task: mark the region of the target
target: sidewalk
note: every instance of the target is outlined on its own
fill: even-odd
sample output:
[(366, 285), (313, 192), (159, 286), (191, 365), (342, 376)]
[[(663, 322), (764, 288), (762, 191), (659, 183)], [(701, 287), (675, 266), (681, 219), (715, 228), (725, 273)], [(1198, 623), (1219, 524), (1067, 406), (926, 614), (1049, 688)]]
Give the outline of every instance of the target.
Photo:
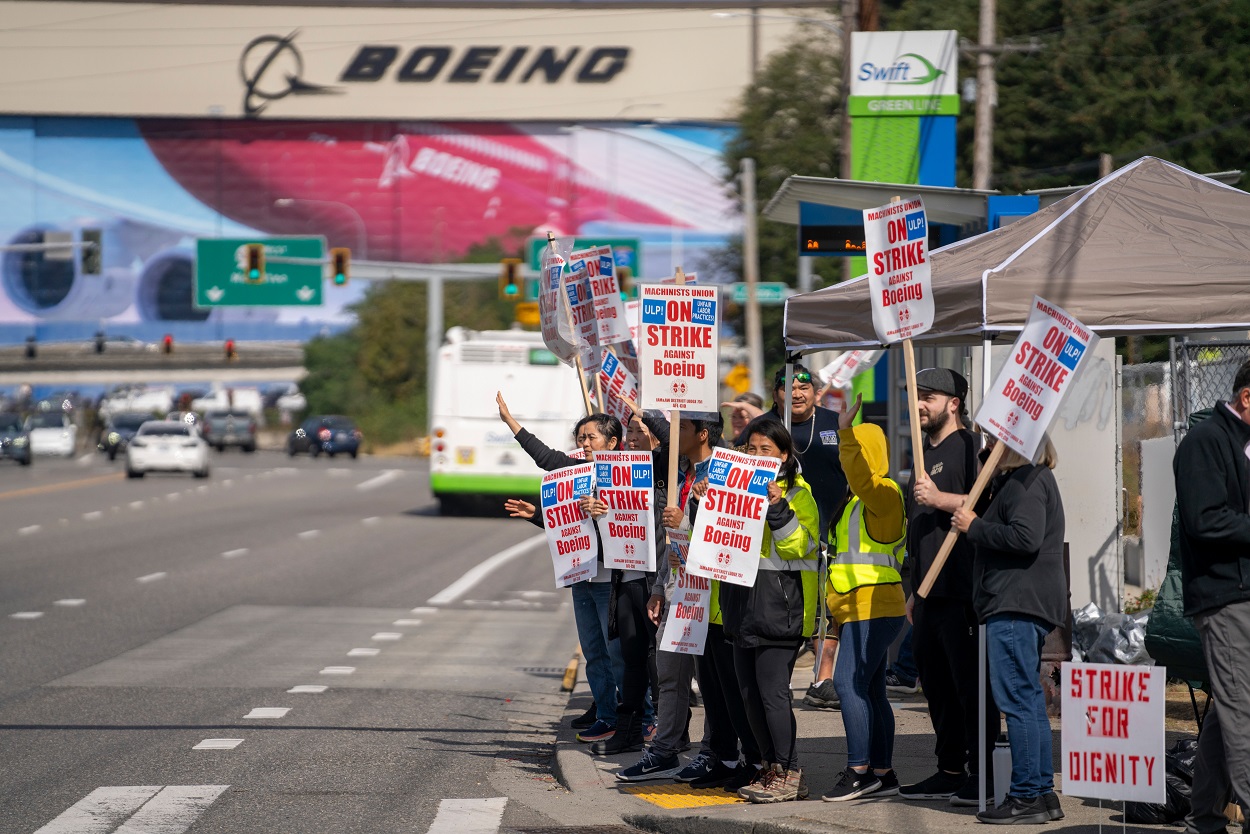
[[(956, 808), (944, 802), (915, 802), (893, 797), (834, 803), (821, 802), (819, 795), (830, 788), (846, 762), (845, 737), (839, 712), (807, 708), (801, 701), (812, 675), (810, 667), (796, 670), (793, 682), (800, 755), (812, 797), (806, 801), (754, 806), (720, 789), (697, 791), (669, 780), (625, 784), (616, 780), (613, 773), (638, 761), (640, 752), (611, 757), (591, 757), (586, 745), (578, 743), (567, 723), (589, 706), (590, 698), (583, 681), (573, 695), (558, 734), (556, 746), (556, 776), (579, 799), (594, 797), (595, 806), (640, 829), (667, 834), (823, 834), (834, 832), (871, 832), (882, 834), (910, 834), (974, 832), (982, 834), (992, 829), (976, 821), (976, 808)], [(894, 766), (903, 785), (929, 776), (935, 768), (932, 732), (923, 695), (899, 696), (890, 693), (896, 720)], [(1062, 796), (1062, 776), (1056, 773), (1056, 789), (1060, 792), (1065, 819), (1036, 828), (1085, 834), (1113, 834), (1123, 827), (1121, 805)], [(697, 754), (703, 723), (703, 709), (696, 709), (691, 724), (692, 750), (682, 755), (683, 764)], [(1179, 831), (1175, 826), (1133, 826), (1132, 830)], [(1059, 725), (1054, 723), (1054, 748), (1056, 759), (1060, 756)]]

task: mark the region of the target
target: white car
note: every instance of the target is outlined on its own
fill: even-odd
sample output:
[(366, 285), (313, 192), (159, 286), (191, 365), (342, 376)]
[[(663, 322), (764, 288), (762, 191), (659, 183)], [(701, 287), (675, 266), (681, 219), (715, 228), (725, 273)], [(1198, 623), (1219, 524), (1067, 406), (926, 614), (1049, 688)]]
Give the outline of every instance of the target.
[(36, 413), (30, 416), (27, 422), (32, 453), (38, 455), (56, 455), (66, 457), (72, 457), (76, 448), (76, 435), (77, 429), (70, 416), (61, 410)]
[(190, 472), (197, 478), (208, 477), (210, 472), (209, 447), (194, 425), (179, 421), (153, 421), (144, 422), (128, 445), (126, 452), (126, 471), (129, 478), (140, 478), (150, 471), (167, 471)]

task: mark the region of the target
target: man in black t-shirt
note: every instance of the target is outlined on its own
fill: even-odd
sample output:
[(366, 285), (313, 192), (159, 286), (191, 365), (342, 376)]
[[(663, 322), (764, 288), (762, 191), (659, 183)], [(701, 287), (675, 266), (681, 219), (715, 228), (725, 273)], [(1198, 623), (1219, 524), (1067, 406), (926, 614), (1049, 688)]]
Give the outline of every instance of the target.
[[(924, 471), (914, 473), (907, 489), (907, 544), (911, 586), (907, 606), (912, 628), (913, 652), (936, 737), (937, 772), (918, 784), (903, 786), (899, 794), (906, 799), (950, 799), (951, 805), (978, 804), (978, 718), (977, 619), (973, 610), (973, 553), (967, 537), (960, 537), (926, 599), (916, 594), (951, 527), (951, 514), (963, 504), (978, 475), (979, 439), (964, 427), (968, 384), (960, 374), (945, 368), (930, 368), (917, 372), (917, 410), (924, 439)], [(987, 689), (986, 744), (988, 761), (999, 732), (998, 711)]]

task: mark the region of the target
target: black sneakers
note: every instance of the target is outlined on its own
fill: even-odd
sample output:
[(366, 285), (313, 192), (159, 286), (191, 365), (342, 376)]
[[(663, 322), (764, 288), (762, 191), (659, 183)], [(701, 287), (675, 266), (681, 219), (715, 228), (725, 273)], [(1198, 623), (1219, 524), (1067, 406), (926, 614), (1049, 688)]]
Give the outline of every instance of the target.
[(840, 700), (832, 680), (825, 680), (811, 684), (803, 699), (803, 703), (814, 708), (840, 710)]
[(986, 824), (1045, 824), (1051, 819), (1042, 796), (1026, 799), (1009, 794), (1003, 803), (995, 808), (977, 813), (977, 819)]
[(934, 774), (918, 783), (901, 787), (899, 793), (902, 798), (910, 800), (938, 800), (950, 798), (962, 788), (968, 777), (963, 773), (953, 774), (940, 769)]
[(876, 774), (881, 786), (872, 794), (872, 798), (874, 798), (897, 795), (900, 791), (900, 784), (895, 771), (892, 769), (883, 774)]
[(701, 752), (698, 756), (678, 772), (674, 777), (676, 781), (688, 783), (706, 775), (712, 771), (717, 760), (711, 753)]
[[(962, 786), (950, 797), (949, 804), (953, 806), (964, 807), (979, 807), (979, 775), (975, 773), (969, 773)], [(987, 805), (993, 807), (995, 792), (992, 775), (987, 774), (986, 789)]]
[(822, 801), (833, 802), (853, 800), (880, 790), (883, 786), (882, 781), (870, 770), (862, 774), (849, 767), (839, 777), (833, 788), (822, 796)]
[(590, 707), (580, 716), (572, 719), (570, 726), (574, 729), (580, 730), (587, 729), (593, 725), (597, 718), (597, 704), (592, 701)]
[(1048, 815), (1051, 821), (1055, 821), (1063, 819), (1065, 815), (1061, 807), (1059, 799), (1056, 793), (1052, 790), (1045, 793), (1041, 796)]
[(716, 760), (708, 773), (693, 779), (688, 782), (691, 788), (700, 789), (726, 786), (737, 777), (747, 770), (754, 770), (740, 761), (737, 766), (732, 768), (726, 765), (721, 760)]
[(671, 778), (681, 770), (681, 763), (676, 755), (664, 757), (655, 754), (650, 750), (646, 750), (637, 763), (616, 773), (616, 777), (619, 781), (628, 782), (636, 782), (657, 779)]

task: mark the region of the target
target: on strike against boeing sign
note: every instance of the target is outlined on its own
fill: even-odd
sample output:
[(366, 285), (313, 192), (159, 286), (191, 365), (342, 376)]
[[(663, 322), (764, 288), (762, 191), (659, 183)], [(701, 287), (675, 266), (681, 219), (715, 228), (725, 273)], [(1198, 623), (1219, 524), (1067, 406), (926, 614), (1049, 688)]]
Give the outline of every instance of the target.
[(716, 287), (647, 284), (640, 287), (641, 319), (639, 354), (643, 409), (682, 410), (716, 413), (719, 409), (719, 376), (717, 372), (718, 334), (720, 319)]
[(935, 315), (928, 250), (928, 231), (923, 202), (919, 196), (863, 211), (869, 273), (869, 284), (874, 326), (879, 339), (886, 344), (900, 341), (922, 334), (932, 327)]

